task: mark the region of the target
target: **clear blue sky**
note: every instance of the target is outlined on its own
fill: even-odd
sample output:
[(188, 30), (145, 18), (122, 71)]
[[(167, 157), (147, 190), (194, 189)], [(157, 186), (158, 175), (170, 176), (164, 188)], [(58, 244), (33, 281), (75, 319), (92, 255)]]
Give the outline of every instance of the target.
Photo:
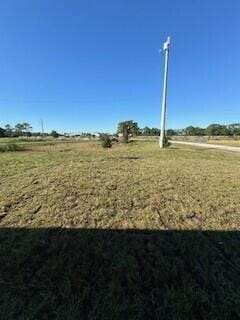
[(118, 122), (122, 120), (133, 119), (143, 126), (159, 126), (162, 79), (163, 57), (157, 52), (168, 34), (172, 39), (170, 58), (168, 113), (168, 126), (175, 128), (185, 127), (190, 124), (204, 126), (213, 122), (225, 123), (240, 122), (240, 0), (234, 0), (121, 0), (2, 0), (0, 5), (0, 125), (25, 121), (32, 124), (35, 130), (40, 130), (40, 119), (44, 120), (46, 131), (56, 129), (60, 131), (114, 131)]

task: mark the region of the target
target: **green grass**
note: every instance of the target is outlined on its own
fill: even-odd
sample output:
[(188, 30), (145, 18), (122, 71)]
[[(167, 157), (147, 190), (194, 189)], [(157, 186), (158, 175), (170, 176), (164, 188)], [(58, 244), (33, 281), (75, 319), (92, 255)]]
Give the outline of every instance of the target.
[(25, 150), (23, 146), (18, 144), (12, 143), (7, 143), (3, 145), (0, 145), (0, 152), (10, 152), (23, 151)]
[(102, 149), (100, 143), (92, 142), (76, 143), (60, 143), (52, 145), (35, 145), (30, 151), (0, 154), (0, 256), (2, 260), (0, 264), (0, 319), (7, 319), (236, 319), (240, 318), (240, 301), (239, 297), (240, 277), (240, 203), (239, 199), (240, 183), (240, 155), (212, 149), (202, 149), (185, 146), (175, 146), (160, 151), (157, 142), (133, 142), (126, 146), (115, 144), (111, 150)]

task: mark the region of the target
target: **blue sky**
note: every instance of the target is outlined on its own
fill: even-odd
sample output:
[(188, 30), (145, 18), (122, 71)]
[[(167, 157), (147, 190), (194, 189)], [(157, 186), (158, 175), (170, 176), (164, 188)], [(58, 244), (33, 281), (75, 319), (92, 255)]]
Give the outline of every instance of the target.
[(118, 121), (133, 119), (141, 125), (159, 127), (162, 81), (163, 57), (158, 51), (166, 37), (170, 35), (172, 39), (170, 57), (168, 111), (168, 127), (181, 128), (190, 124), (204, 126), (214, 122), (225, 123), (240, 122), (240, 0), (150, 0), (118, 0), (1, 0), (0, 7), (0, 125), (25, 121), (32, 124), (35, 130), (40, 130), (40, 119), (43, 119), (46, 131), (56, 129), (61, 132), (88, 131), (115, 131)]

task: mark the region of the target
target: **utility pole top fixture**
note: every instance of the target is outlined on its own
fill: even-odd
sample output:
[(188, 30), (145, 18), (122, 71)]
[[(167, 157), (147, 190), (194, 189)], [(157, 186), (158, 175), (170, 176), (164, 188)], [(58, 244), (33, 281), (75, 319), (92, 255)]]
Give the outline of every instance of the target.
[(165, 43), (164, 41), (163, 47), (163, 51), (165, 51), (169, 49), (170, 43), (170, 37), (167, 37), (167, 39)]

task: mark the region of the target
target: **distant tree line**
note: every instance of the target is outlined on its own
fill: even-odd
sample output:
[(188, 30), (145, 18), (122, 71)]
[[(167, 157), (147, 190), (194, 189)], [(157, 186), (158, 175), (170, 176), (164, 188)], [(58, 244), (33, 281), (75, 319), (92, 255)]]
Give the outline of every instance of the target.
[[(227, 136), (240, 136), (240, 123), (234, 123), (229, 125), (215, 124), (211, 124), (205, 128), (191, 126), (181, 129), (167, 129), (167, 136)], [(33, 132), (32, 127), (28, 122), (24, 122), (22, 123), (17, 123), (14, 127), (8, 124), (3, 127), (0, 127), (0, 137), (16, 137), (47, 136), (51, 136), (56, 138), (61, 135), (55, 130), (53, 130), (49, 133)], [(127, 142), (130, 136), (159, 136), (161, 131), (157, 128), (152, 128), (148, 127), (140, 128), (137, 122), (134, 122), (133, 120), (129, 120), (118, 123), (117, 134), (121, 134), (124, 141)], [(95, 137), (90, 133), (82, 133), (81, 136), (86, 137)], [(69, 135), (63, 134), (67, 136)]]
[(2, 127), (0, 127), (0, 137), (22, 137), (41, 136), (49, 136), (58, 137), (59, 135), (59, 133), (55, 130), (53, 130), (49, 133), (34, 132), (32, 131), (32, 127), (29, 123), (25, 122), (23, 123), (18, 123), (14, 126), (12, 126), (9, 124), (5, 125), (2, 129)]
[[(229, 125), (215, 124), (211, 124), (205, 128), (191, 126), (181, 129), (167, 129), (167, 136), (175, 136), (173, 135), (180, 136), (240, 136), (240, 123), (234, 123)], [(149, 127), (139, 128), (138, 123), (131, 120), (127, 120), (129, 121), (124, 121), (119, 123), (117, 132), (123, 135), (142, 136), (159, 136), (161, 131), (157, 128), (151, 128)]]
[[(50, 133), (46, 132), (40, 132), (38, 131), (34, 132), (32, 127), (29, 123), (26, 122), (22, 123), (17, 123), (14, 127), (9, 124), (5, 125), (4, 127), (0, 127), (0, 137), (46, 137), (50, 136), (56, 138), (60, 136), (70, 137), (71, 135), (68, 133), (61, 134), (56, 131), (57, 130), (52, 130)], [(74, 135), (74, 137), (75, 137), (96, 138), (96, 134), (94, 134), (86, 132), (81, 132), (83, 133)]]
[(195, 127), (191, 126), (187, 127), (184, 129), (180, 130), (180, 135), (193, 136), (240, 136), (240, 123), (236, 123), (228, 125), (216, 124), (211, 124), (205, 128)]
[(31, 134), (32, 128), (29, 123), (23, 122), (25, 123), (20, 123), (16, 124), (13, 128), (12, 126), (8, 124), (3, 128), (0, 127), (0, 137), (11, 137), (26, 136), (30, 136)]

